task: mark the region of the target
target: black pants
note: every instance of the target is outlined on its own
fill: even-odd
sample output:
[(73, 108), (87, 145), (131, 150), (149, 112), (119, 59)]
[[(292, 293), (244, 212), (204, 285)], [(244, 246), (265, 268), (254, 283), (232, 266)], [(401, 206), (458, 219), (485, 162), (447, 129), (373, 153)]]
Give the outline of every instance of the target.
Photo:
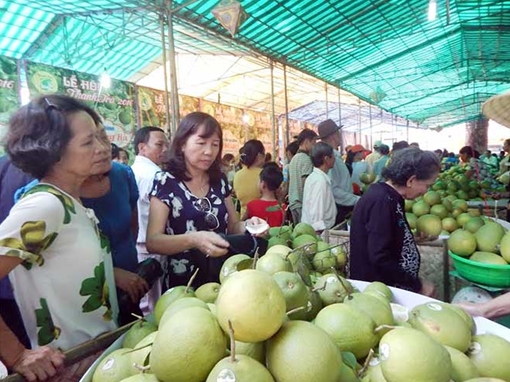
[(343, 206), (336, 204), (337, 210), (337, 214), (335, 222), (335, 225), (337, 225), (344, 221), (347, 215), (353, 211), (354, 207), (355, 206)]
[(17, 304), (14, 299), (0, 299), (0, 315), (4, 321), (11, 331), (15, 334), (18, 339), (27, 349), (31, 348), (30, 342), (26, 332), (24, 326), (20, 312)]

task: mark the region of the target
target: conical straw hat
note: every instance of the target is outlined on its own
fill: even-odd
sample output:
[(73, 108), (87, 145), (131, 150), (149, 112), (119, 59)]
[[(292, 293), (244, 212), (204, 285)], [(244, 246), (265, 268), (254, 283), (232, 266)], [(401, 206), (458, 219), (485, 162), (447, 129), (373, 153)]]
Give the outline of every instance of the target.
[(487, 118), (491, 119), (500, 124), (506, 127), (510, 128), (510, 92), (505, 93), (493, 96), (483, 103), (482, 108), (482, 112)]

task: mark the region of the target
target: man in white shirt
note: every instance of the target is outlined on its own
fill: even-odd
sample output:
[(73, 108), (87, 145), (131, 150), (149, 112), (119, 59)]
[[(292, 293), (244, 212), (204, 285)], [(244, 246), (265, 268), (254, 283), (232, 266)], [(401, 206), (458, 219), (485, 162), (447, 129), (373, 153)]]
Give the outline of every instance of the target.
[(370, 174), (371, 173), (373, 173), (373, 167), (375, 163), (381, 156), (380, 149), (379, 149), (382, 144), (382, 142), (378, 140), (374, 142), (373, 148), (373, 152), (366, 156), (365, 161), (368, 165)]
[(313, 171), (307, 178), (304, 185), (303, 198), (302, 215), (301, 222), (310, 224), (319, 233), (326, 229), (330, 229), (335, 225), (336, 211), (335, 202), (331, 186), (331, 180), (328, 175), (328, 171), (334, 166), (335, 160), (334, 150), (331, 146), (323, 142), (318, 142), (311, 150), (310, 156), (314, 167)]
[(329, 119), (322, 122), (318, 125), (319, 139), (323, 142), (328, 144), (333, 148), (334, 152), (335, 160), (333, 168), (328, 172), (331, 179), (331, 185), (336, 206), (337, 214), (335, 224), (338, 224), (345, 220), (346, 215), (353, 210), (354, 206), (360, 197), (353, 193), (351, 178), (349, 171), (343, 160), (338, 148), (341, 142), (340, 127), (333, 120)]
[[(157, 127), (144, 127), (136, 131), (134, 142), (134, 148), (136, 156), (132, 166), (139, 192), (139, 197), (137, 205), (138, 213), (138, 226), (137, 249), (139, 262), (151, 257), (160, 260), (160, 256), (148, 253), (145, 243), (149, 216), (150, 194), (152, 190), (154, 178), (157, 172), (161, 171), (160, 166), (165, 159), (165, 155), (168, 149), (169, 143), (164, 131)], [(144, 296), (140, 302), (140, 308), (145, 315), (153, 311), (154, 305), (161, 294), (161, 284), (156, 281), (150, 291)]]

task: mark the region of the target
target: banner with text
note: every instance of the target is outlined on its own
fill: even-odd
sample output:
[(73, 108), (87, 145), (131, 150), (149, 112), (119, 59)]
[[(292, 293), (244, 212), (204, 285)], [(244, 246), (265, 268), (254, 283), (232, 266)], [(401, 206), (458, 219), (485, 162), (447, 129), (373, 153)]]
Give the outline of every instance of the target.
[(135, 102), (134, 85), (123, 81), (112, 79), (110, 89), (102, 87), (98, 76), (89, 74), (26, 61), (26, 66), (28, 86), (31, 97), (43, 94), (56, 93), (64, 94), (81, 100), (96, 110), (102, 117), (106, 131), (111, 141), (121, 147), (128, 147), (132, 141), (136, 127)]
[[(0, 141), (4, 136), (8, 127), (8, 122), (10, 117), (20, 106), (18, 97), (19, 89), (19, 83), (17, 61), (8, 57), (0, 56)], [(0, 155), (3, 155), (3, 145), (0, 145)]]

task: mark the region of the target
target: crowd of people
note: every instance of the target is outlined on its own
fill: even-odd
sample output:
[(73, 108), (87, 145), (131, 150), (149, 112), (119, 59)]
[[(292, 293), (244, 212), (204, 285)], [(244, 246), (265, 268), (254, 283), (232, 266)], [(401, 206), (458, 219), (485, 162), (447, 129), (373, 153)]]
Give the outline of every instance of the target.
[[(258, 249), (263, 253), (267, 231), (254, 235), (246, 232), (250, 225), (276, 227), (289, 222), (310, 224), (318, 234), (350, 220), (350, 276), (355, 279), (382, 282), (429, 296), (434, 296), (434, 285), (419, 278), (420, 258), (416, 241), (404, 214), (404, 199), (412, 199), (424, 194), (440, 172), (458, 157), (421, 150), (416, 143), (396, 142), (391, 147), (377, 140), (370, 151), (359, 144), (346, 147), (344, 155), (340, 152), (342, 126), (329, 119), (318, 124), (317, 131), (305, 128), (285, 149), (286, 163), (274, 162), (260, 140), (248, 140), (236, 156), (231, 153), (222, 155), (223, 137), (221, 126), (215, 118), (203, 112), (193, 112), (184, 117), (170, 143), (163, 129), (148, 126), (136, 130), (133, 143), (134, 157), (126, 149), (110, 144), (100, 117), (93, 109), (70, 97), (58, 95), (47, 95), (33, 100), (13, 115), (5, 141), (7, 156), (0, 159), (0, 299), (0, 359), (10, 370), (21, 373), (28, 381), (43, 380), (64, 373), (62, 349), (68, 349), (152, 311), (157, 300), (165, 290), (192, 280), (195, 287), (218, 279), (225, 258), (240, 251), (253, 254)], [(482, 157), (469, 147), (460, 150), (460, 159), (474, 170), (482, 162), (500, 171), (508, 171), (505, 158), (496, 165), (488, 152)], [(373, 175), (376, 182), (366, 190), (360, 180), (365, 173)], [(150, 267), (153, 278), (140, 277), (140, 267)], [(79, 363), (85, 370), (94, 359), (90, 357)], [(510, 152), (510, 141), (505, 143), (505, 151)]]

